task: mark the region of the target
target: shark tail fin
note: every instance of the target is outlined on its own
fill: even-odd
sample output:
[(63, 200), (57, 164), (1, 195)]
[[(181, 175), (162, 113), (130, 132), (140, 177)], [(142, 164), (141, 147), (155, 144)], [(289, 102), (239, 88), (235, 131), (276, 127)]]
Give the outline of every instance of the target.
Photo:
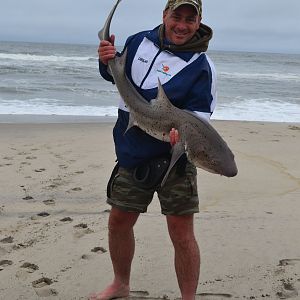
[(98, 36), (100, 40), (109, 40), (110, 36), (109, 30), (110, 28), (110, 24), (115, 11), (117, 7), (121, 1), (122, 0), (117, 0), (116, 4), (115, 4), (110, 12), (106, 21), (103, 28), (98, 32)]

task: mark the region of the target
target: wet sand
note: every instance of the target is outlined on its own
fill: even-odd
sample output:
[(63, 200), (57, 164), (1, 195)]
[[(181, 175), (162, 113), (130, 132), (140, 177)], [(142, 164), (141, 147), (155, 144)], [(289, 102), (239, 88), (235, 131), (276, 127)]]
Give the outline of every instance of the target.
[[(89, 293), (102, 290), (112, 279), (112, 273), (108, 250), (107, 233), (107, 221), (110, 207), (106, 203), (106, 184), (115, 160), (112, 136), (113, 123), (74, 123), (27, 124), (0, 124), (0, 187), (1, 191), (0, 206), (0, 299), (10, 300), (19, 299), (87, 299)], [(230, 179), (198, 170), (198, 186), (201, 212), (195, 216), (195, 228), (201, 251), (201, 273), (197, 299), (300, 299), (300, 289), (300, 163), (299, 157), (300, 141), (300, 124), (214, 121), (213, 124), (230, 146), (235, 154), (239, 172), (238, 176)], [(132, 268), (131, 299), (175, 299), (180, 296), (173, 265), (173, 251), (167, 232), (165, 217), (161, 215), (158, 201), (155, 197), (147, 213), (141, 216), (136, 226), (136, 253)]]

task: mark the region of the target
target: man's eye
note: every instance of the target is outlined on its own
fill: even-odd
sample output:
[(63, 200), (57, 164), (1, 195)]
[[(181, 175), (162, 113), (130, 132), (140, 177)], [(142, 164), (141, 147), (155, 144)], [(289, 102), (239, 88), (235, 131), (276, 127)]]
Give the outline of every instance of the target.
[(189, 23), (195, 23), (196, 21), (196, 19), (192, 18), (193, 19), (188, 19), (186, 20), (188, 24)]

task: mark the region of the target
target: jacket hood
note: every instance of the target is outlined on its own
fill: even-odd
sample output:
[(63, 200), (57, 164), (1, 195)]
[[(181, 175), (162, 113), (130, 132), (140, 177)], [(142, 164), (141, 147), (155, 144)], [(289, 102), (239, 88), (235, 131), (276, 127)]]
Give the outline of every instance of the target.
[(165, 34), (164, 36), (165, 29), (163, 24), (159, 26), (159, 30), (158, 32), (159, 36), (160, 46), (162, 49), (167, 50), (178, 52), (184, 52), (188, 51), (197, 52), (206, 52), (208, 48), (209, 42), (211, 39), (213, 35), (213, 30), (208, 26), (202, 23), (201, 23), (199, 28), (194, 36), (186, 43), (182, 45), (178, 45), (167, 43), (165, 39)]

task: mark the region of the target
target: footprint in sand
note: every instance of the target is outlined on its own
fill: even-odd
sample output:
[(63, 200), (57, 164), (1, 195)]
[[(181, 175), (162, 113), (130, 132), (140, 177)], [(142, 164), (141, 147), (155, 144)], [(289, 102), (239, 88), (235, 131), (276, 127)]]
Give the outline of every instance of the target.
[(14, 239), (12, 236), (11, 236), (4, 238), (0, 240), (1, 243), (6, 243), (4, 244), (13, 243)]
[(130, 293), (129, 297), (125, 299), (142, 299), (155, 300), (159, 300), (159, 299), (163, 300), (163, 299), (167, 300), (170, 298), (166, 295), (161, 296), (163, 297), (149, 297), (149, 293), (148, 291), (140, 290), (142, 291), (136, 290), (131, 290)]
[(276, 296), (277, 295), (279, 299), (285, 299), (294, 298), (298, 296), (299, 295), (298, 291), (295, 287), (293, 283), (291, 283), (288, 279), (287, 281), (283, 280), (282, 283), (282, 287), (281, 291), (277, 292)]
[(69, 217), (65, 217), (59, 220), (62, 222), (69, 223), (73, 221), (73, 219)]
[(201, 299), (201, 300), (205, 300), (224, 299), (232, 298), (233, 296), (231, 294), (225, 293), (200, 293), (196, 295), (196, 300)]
[(144, 290), (140, 291), (136, 290), (131, 290), (130, 292), (130, 296), (142, 296), (144, 297), (149, 296), (149, 292), (147, 291), (142, 291)]
[(1, 271), (6, 267), (11, 265), (14, 263), (10, 260), (1, 260), (0, 263), (0, 271)]
[(38, 158), (35, 156), (28, 156), (24, 158), (28, 160), (34, 160)]
[(6, 156), (2, 158), (5, 160), (13, 160), (13, 157), (10, 157)]
[(49, 189), (53, 189), (58, 187), (60, 185), (55, 184), (51, 184), (46, 187), (44, 188)]
[(36, 243), (37, 241), (37, 239), (31, 239), (27, 241), (22, 243), (19, 243), (13, 246), (14, 251), (15, 250), (24, 249), (30, 247)]
[(40, 297), (44, 297), (57, 296), (58, 294), (58, 293), (55, 289), (47, 287), (48, 284), (45, 285), (47, 286), (39, 286), (35, 288), (35, 290), (36, 294)]
[(91, 249), (91, 252), (98, 253), (106, 253), (107, 251), (105, 248), (101, 247), (93, 247), (95, 248)]
[(32, 282), (32, 286), (35, 288), (39, 288), (47, 286), (49, 286), (54, 283), (53, 282), (51, 279), (44, 277), (41, 278)]
[(85, 235), (87, 234), (94, 233), (94, 231), (92, 229), (88, 228), (87, 224), (81, 223), (73, 226), (76, 230), (76, 233), (75, 231), (74, 235), (76, 238), (80, 238)]
[(80, 187), (75, 187), (67, 191), (68, 193), (73, 192), (81, 191), (83, 189)]
[(294, 265), (295, 265), (300, 262), (300, 259), (296, 258), (294, 259), (283, 259), (279, 261), (279, 266)]
[(43, 200), (43, 203), (46, 205), (55, 205), (55, 200), (53, 199), (46, 199), (48, 200)]
[(130, 291), (130, 293), (129, 297), (125, 298), (119, 298), (122, 299), (129, 299), (127, 300), (133, 299), (138, 300), (142, 299), (153, 300), (167, 300), (171, 299), (166, 295), (161, 296), (163, 297), (152, 297), (146, 296), (150, 294), (146, 291)]
[(69, 167), (66, 165), (61, 164), (60, 166), (59, 164), (59, 168), (63, 169), (67, 169)]
[(73, 173), (78, 174), (84, 174), (84, 171), (76, 171)]
[(297, 126), (292, 125), (287, 127), (291, 130), (300, 130), (300, 127), (298, 126)]
[(166, 295), (161, 296), (163, 297), (156, 297), (142, 296), (143, 293), (149, 293), (147, 292), (142, 291), (138, 292), (138, 291), (136, 292), (137, 294), (141, 293), (141, 295), (139, 296), (132, 295), (132, 293), (136, 293), (134, 292), (130, 292), (130, 294), (128, 298), (119, 298), (122, 299), (130, 299), (128, 300), (132, 299), (139, 300), (143, 299), (152, 300), (167, 300), (171, 299)]
[(44, 297), (55, 296), (59, 293), (54, 289), (49, 287), (53, 282), (52, 280), (48, 278), (43, 277), (33, 282), (32, 281), (32, 285), (35, 289), (36, 294), (40, 297)]
[(37, 214), (37, 216), (46, 217), (50, 215), (48, 212), (41, 212)]
[(40, 268), (36, 265), (32, 263), (26, 262), (20, 267), (25, 269), (27, 269), (25, 270), (29, 273), (32, 273)]
[(35, 199), (31, 196), (28, 195), (22, 198), (24, 200), (31, 200)]
[(72, 268), (71, 266), (68, 266), (64, 267), (64, 268), (59, 271), (61, 272), (66, 272)]
[(36, 220), (40, 218), (44, 218), (49, 216), (51, 215), (47, 212), (41, 212), (37, 214), (33, 216), (32, 215), (30, 219), (32, 220)]
[(84, 254), (81, 256), (81, 259), (87, 260), (92, 259), (92, 255)]
[(39, 168), (41, 169), (36, 169), (33, 171), (38, 172), (43, 172), (47, 169), (43, 168)]
[[(284, 299), (295, 298), (299, 296), (300, 284), (300, 277), (296, 274), (300, 271), (294, 268), (299, 264), (300, 264), (300, 259), (298, 258), (294, 258), (292, 259), (284, 259), (280, 260), (278, 266), (282, 267), (276, 272), (279, 276), (281, 276), (286, 277), (280, 279), (281, 284), (279, 288), (279, 290), (276, 294), (279, 299)], [(297, 279), (293, 276), (297, 275)]]
[(74, 228), (80, 228), (84, 229), (88, 228), (88, 225), (84, 223), (79, 223), (81, 224), (74, 225)]
[(73, 191), (81, 191), (83, 189), (80, 187), (76, 187), (71, 189)]
[(29, 155), (29, 153), (25, 152), (18, 152), (17, 155)]

